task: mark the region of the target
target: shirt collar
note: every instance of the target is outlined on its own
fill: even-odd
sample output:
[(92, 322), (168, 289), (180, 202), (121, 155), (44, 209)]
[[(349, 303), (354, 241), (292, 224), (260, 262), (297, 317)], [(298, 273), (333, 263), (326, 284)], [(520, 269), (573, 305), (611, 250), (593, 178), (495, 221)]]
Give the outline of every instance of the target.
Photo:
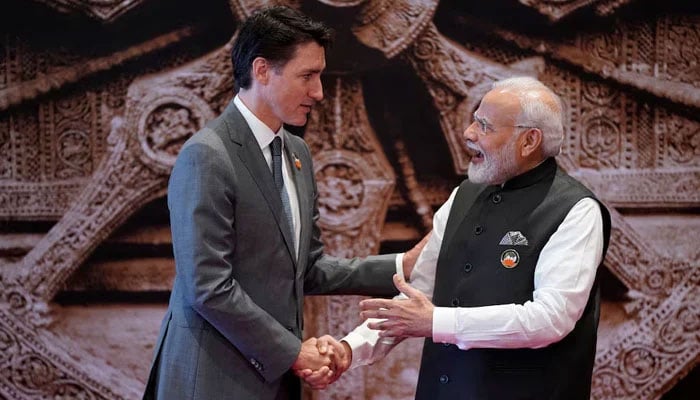
[(280, 127), (279, 131), (275, 133), (252, 112), (241, 100), (237, 94), (234, 98), (233, 102), (240, 112), (250, 128), (260, 148), (263, 149), (271, 144), (272, 141), (278, 134), (282, 141), (282, 148), (284, 148), (284, 136), (282, 133), (284, 128)]

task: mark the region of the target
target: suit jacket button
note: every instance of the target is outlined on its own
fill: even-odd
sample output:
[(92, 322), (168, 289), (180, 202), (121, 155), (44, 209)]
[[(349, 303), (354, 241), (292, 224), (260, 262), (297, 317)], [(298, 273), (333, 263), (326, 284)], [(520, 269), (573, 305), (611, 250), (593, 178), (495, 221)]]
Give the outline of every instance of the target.
[(452, 306), (459, 306), (459, 302), (460, 303), (458, 299), (457, 298), (453, 298), (451, 302)]
[(474, 228), (474, 232), (476, 235), (480, 235), (483, 231), (483, 227), (480, 225), (476, 225)]
[(449, 378), (448, 375), (442, 375), (439, 377), (439, 381), (441, 384), (445, 384), (449, 382)]
[(464, 267), (464, 271), (467, 273), (471, 272), (471, 271), (473, 267), (474, 266), (470, 263), (466, 263)]
[(493, 203), (495, 204), (499, 204), (502, 200), (502, 196), (499, 194), (495, 194), (492, 198)]

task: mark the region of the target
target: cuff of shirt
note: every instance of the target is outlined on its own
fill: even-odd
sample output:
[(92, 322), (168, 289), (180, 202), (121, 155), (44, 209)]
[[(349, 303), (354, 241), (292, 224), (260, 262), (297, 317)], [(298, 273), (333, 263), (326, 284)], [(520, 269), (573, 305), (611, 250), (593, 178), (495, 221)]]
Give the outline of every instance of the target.
[(451, 307), (435, 307), (433, 314), (433, 323), (432, 330), (433, 328), (432, 338), (435, 343), (456, 343), (455, 320), (455, 315), (457, 308)]
[(359, 335), (352, 332), (347, 335), (340, 340), (347, 342), (351, 349), (352, 353), (352, 363), (349, 369), (353, 369), (360, 366), (365, 365), (367, 358), (366, 354), (362, 354), (362, 350), (361, 346), (365, 343), (365, 339), (360, 335)]
[(396, 272), (399, 276), (400, 277), (405, 280), (405, 277), (403, 271), (403, 257), (404, 253), (398, 253), (396, 256)]
[(360, 326), (340, 340), (347, 342), (352, 351), (352, 363), (350, 369), (371, 364), (372, 360), (373, 343), (379, 342), (378, 333), (379, 331), (367, 328), (366, 323)]

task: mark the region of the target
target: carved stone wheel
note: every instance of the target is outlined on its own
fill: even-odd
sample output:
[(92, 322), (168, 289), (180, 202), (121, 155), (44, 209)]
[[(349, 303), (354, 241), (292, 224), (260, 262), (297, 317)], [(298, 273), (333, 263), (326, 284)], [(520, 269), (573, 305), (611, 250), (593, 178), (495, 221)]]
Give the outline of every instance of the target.
[[(658, 399), (694, 368), (700, 358), (700, 252), (694, 239), (700, 234), (700, 122), (700, 17), (680, 7), (657, 5), (658, 14), (638, 13), (631, 0), (507, 0), (479, 6), (446, 0), (228, 0), (233, 26), (260, 7), (284, 2), (336, 27), (338, 42), (329, 55), (322, 102), (301, 131), (314, 156), (324, 241), (330, 255), (361, 256), (410, 244), (431, 228), (432, 214), (464, 174), (469, 163), (461, 135), (479, 101), (493, 81), (512, 75), (534, 75), (555, 89), (564, 99), (566, 136), (559, 164), (591, 188), (613, 213), (613, 233), (601, 279), (623, 296), (608, 296), (603, 308), (593, 383), (594, 399)], [(194, 40), (204, 26), (194, 24), (172, 30), (114, 52), (90, 58), (54, 50), (43, 54), (6, 35), (0, 63), (0, 221), (8, 224), (0, 236), (0, 276), (0, 399), (126, 399), (139, 398), (146, 377), (134, 377), (124, 366), (59, 332), (66, 323), (57, 316), (56, 296), (72, 286), (87, 261), (119, 227), (166, 192), (168, 175), (181, 145), (195, 131), (220, 113), (232, 94), (230, 42), (184, 62), (174, 57), (159, 64), (151, 60), (147, 71), (120, 73), (129, 63)], [(316, 399), (412, 399), (418, 371), (421, 341), (407, 341), (377, 366), (350, 371), (333, 388), (305, 396)], [(306, 335), (343, 334), (358, 324), (357, 297), (320, 297), (306, 300)], [(93, 18), (110, 27), (151, 5), (145, 0), (35, 0), (57, 12)], [(12, 221), (59, 221), (16, 258)], [(172, 264), (164, 263), (155, 277), (173, 277)], [(91, 79), (107, 76), (108, 83), (95, 84)]]

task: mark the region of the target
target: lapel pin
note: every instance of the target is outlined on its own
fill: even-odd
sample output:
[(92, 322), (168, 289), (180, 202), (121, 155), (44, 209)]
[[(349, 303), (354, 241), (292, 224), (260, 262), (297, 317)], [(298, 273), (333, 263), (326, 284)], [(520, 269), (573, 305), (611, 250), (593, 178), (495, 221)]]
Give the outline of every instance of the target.
[(302, 165), (300, 160), (294, 152), (293, 156), (294, 158), (294, 164), (297, 170), (301, 170)]
[(506, 268), (511, 269), (517, 266), (520, 260), (520, 256), (518, 252), (514, 249), (506, 249), (501, 255), (500, 260), (502, 265)]

